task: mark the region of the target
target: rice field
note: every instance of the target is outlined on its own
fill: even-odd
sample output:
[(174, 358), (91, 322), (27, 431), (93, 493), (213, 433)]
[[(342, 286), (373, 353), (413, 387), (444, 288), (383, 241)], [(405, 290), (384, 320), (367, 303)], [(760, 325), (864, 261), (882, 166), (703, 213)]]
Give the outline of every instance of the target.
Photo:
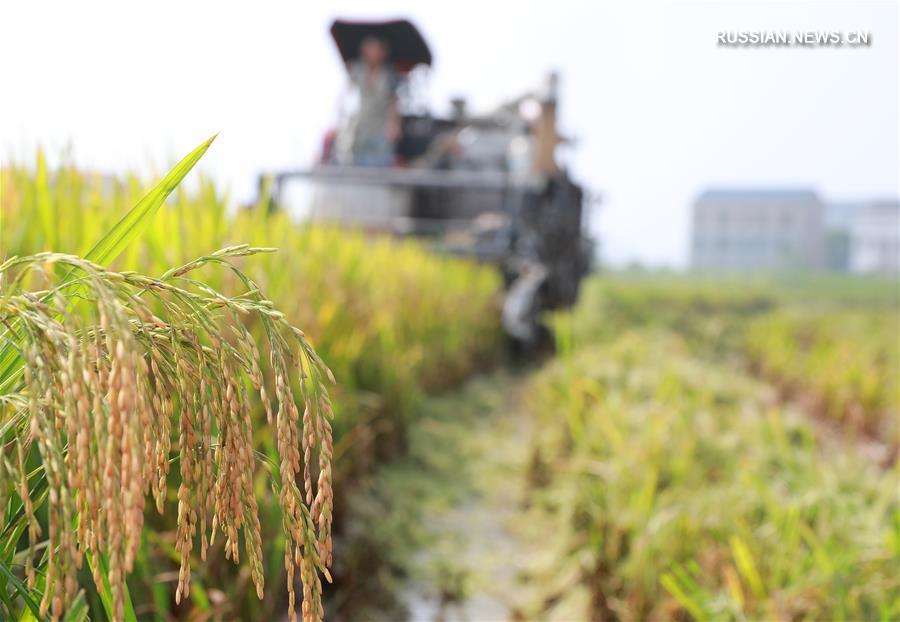
[[(900, 618), (900, 560), (897, 441), (898, 317), (895, 282), (870, 282), (870, 295), (845, 297), (839, 282), (811, 298), (780, 282), (735, 285), (672, 278), (667, 282), (611, 278), (594, 280), (576, 313), (556, 318), (567, 354), (539, 374), (532, 387), (535, 417), (541, 422), (534, 446), (547, 480), (541, 486), (569, 491), (557, 509), (554, 523), (568, 534), (568, 546), (556, 569), (557, 576), (575, 576), (580, 589), (587, 593), (584, 619), (887, 620)], [(877, 457), (861, 450), (862, 430), (881, 441)]]
[[(896, 446), (890, 435), (862, 434), (850, 420), (825, 414), (816, 381), (827, 373), (807, 368), (802, 392), (786, 391), (776, 371), (759, 365), (755, 356), (773, 346), (759, 338), (763, 326), (786, 317), (806, 317), (805, 327), (828, 326), (828, 347), (854, 353), (844, 366), (861, 365), (885, 388), (897, 377), (898, 367), (885, 352), (896, 339), (893, 283), (872, 281), (849, 295), (840, 281), (818, 285), (815, 299), (781, 281), (769, 280), (748, 286), (721, 281), (602, 274), (591, 279), (576, 310), (553, 318), (560, 348), (555, 360), (512, 379), (499, 374), (468, 384), (458, 397), (437, 399), (413, 435), (409, 461), (381, 470), (364, 498), (352, 500), (366, 520), (378, 525), (376, 541), (394, 551), (388, 563), (370, 566), (372, 576), (401, 581), (400, 602), (371, 601), (363, 617), (425, 619), (616, 620), (900, 620), (900, 505)], [(885, 433), (899, 411), (886, 400), (861, 406)], [(809, 345), (775, 339), (777, 346), (803, 358)], [(879, 318), (867, 326), (868, 342), (857, 331), (859, 317)], [(429, 517), (410, 531), (410, 515)], [(858, 392), (856, 385), (844, 383), (847, 396)]]
[(900, 294), (896, 282), (815, 277), (705, 279), (667, 275), (599, 274), (588, 280), (576, 309), (549, 317), (557, 338), (557, 355), (545, 363), (509, 363), (499, 325), (500, 279), (493, 268), (433, 254), (416, 243), (299, 224), (265, 205), (237, 208), (220, 186), (191, 170), (209, 146), (208, 141), (159, 179), (102, 176), (66, 163), (51, 169), (43, 156), (0, 170), (0, 610), (0, 618), (14, 620), (311, 620), (406, 619), (637, 620), (900, 620), (900, 441)]
[[(342, 498), (352, 481), (398, 451), (424, 392), (450, 386), (498, 357), (500, 343), (496, 308), (499, 279), (491, 269), (435, 256), (414, 244), (325, 229), (302, 227), (262, 208), (232, 211), (226, 194), (203, 178), (188, 191), (168, 177), (163, 183), (172, 196), (139, 221), (140, 235), (124, 243), (111, 239), (124, 215), (145, 209), (148, 184), (132, 175), (121, 179), (90, 174), (66, 163), (51, 171), (40, 153), (33, 164), (11, 166), (0, 172), (1, 230), (4, 340), (23, 331), (14, 324), (36, 313), (57, 332), (28, 332), (38, 352), (3, 380), (2, 541), (0, 607), (13, 620), (21, 615), (135, 619), (207, 618), (268, 619), (296, 610), (309, 620), (322, 618), (321, 580), (341, 580), (339, 569), (329, 573), (332, 520), (340, 531)], [(127, 408), (144, 414), (125, 428), (102, 429), (82, 450), (69, 403), (96, 400), (90, 413), (102, 423), (117, 406), (111, 382), (124, 375), (115, 362), (122, 346), (138, 396)], [(125, 478), (132, 491), (95, 524), (80, 521)], [(111, 469), (117, 475), (86, 502), (71, 489)], [(55, 434), (46, 448), (24, 422), (36, 408)], [(71, 443), (87, 454), (87, 472), (69, 468)], [(72, 364), (98, 374), (79, 395)], [(103, 543), (96, 534), (122, 522), (130, 527)], [(58, 545), (69, 523), (79, 525), (77, 538)], [(28, 375), (43, 360), (54, 361), (41, 377)], [(51, 480), (47, 464), (65, 465), (57, 480)], [(155, 509), (142, 512), (148, 490), (153, 492)], [(101, 555), (90, 567), (80, 562), (85, 553)], [(94, 254), (99, 239), (116, 253)], [(130, 476), (140, 462), (148, 468)]]
[(765, 377), (781, 390), (783, 399), (804, 400), (807, 409), (842, 427), (846, 434), (871, 436), (896, 447), (897, 441), (897, 415), (900, 410), (900, 316), (900, 286), (889, 280), (821, 276), (799, 281), (792, 279), (705, 280), (685, 278), (614, 277), (589, 283), (582, 304), (571, 314), (557, 318), (557, 325), (565, 346), (611, 338), (627, 329), (676, 333), (696, 355), (744, 367), (748, 373)]
[(749, 325), (746, 341), (747, 355), (763, 375), (771, 379), (789, 394), (808, 397), (811, 404), (822, 416), (839, 424), (852, 434), (867, 434), (896, 444), (900, 432), (896, 415), (900, 410), (900, 378), (896, 372), (900, 367), (900, 326), (896, 313), (889, 310), (868, 310), (815, 311), (804, 310), (784, 311), (768, 314)]
[(559, 561), (558, 576), (577, 575), (580, 587), (590, 594), (584, 619), (677, 619), (683, 617), (700, 620), (895, 619), (900, 613), (897, 468), (884, 469), (837, 442), (820, 438), (804, 414), (779, 405), (768, 388), (752, 378), (693, 357), (678, 338), (627, 333), (601, 349), (589, 348), (549, 368), (535, 384), (536, 408), (543, 425), (536, 445), (549, 475), (544, 487), (569, 487), (568, 506), (559, 515), (559, 527), (569, 533), (568, 550)]

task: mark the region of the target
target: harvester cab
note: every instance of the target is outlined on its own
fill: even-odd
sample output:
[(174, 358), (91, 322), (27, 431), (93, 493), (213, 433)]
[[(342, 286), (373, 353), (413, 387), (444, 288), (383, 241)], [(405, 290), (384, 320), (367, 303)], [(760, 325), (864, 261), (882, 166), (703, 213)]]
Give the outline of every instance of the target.
[[(319, 163), (310, 169), (261, 175), (260, 189), (265, 185), (273, 208), (283, 208), (310, 221), (402, 236), (415, 236), (440, 252), (466, 256), (498, 266), (507, 289), (502, 311), (502, 327), (525, 351), (552, 346), (551, 334), (539, 319), (541, 312), (572, 306), (576, 300), (582, 278), (588, 273), (593, 249), (585, 230), (585, 193), (558, 162), (557, 147), (565, 141), (556, 130), (558, 79), (552, 73), (540, 88), (517, 97), (484, 114), (471, 115), (463, 99), (453, 100), (449, 116), (434, 115), (421, 103), (419, 71), (432, 64), (432, 54), (424, 38), (410, 21), (362, 22), (336, 20), (330, 32), (352, 79), (368, 42), (378, 41), (382, 48), (393, 96), (390, 113), (395, 114), (399, 132), (389, 143), (388, 161), (374, 164), (354, 157), (354, 145), (359, 145), (360, 111), (348, 107), (335, 130), (327, 135)], [(307, 192), (291, 191), (302, 181)]]

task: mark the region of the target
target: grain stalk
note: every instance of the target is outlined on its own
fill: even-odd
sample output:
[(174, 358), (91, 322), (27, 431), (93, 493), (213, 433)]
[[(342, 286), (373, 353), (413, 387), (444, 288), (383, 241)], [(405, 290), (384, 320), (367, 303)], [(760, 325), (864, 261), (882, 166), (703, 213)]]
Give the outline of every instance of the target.
[[(19, 509), (0, 530), (4, 548), (24, 537), (30, 547), (24, 558), (26, 583), (31, 590), (43, 583), (39, 615), (59, 619), (80, 597), (76, 574), (87, 556), (100, 592), (108, 580), (113, 620), (125, 619), (125, 577), (134, 567), (144, 525), (144, 505), (149, 495), (159, 512), (164, 512), (171, 455), (176, 451), (181, 481), (178, 490), (176, 549), (180, 557), (176, 602), (190, 594), (191, 556), (197, 543), (203, 560), (217, 533), (223, 536), (226, 556), (239, 563), (241, 532), (245, 559), (260, 599), (264, 588), (262, 544), (253, 479), (255, 459), (250, 395), (257, 394), (277, 432), (280, 466), (276, 480), (283, 519), (291, 619), (295, 620), (293, 573), (299, 567), (303, 590), (303, 621), (322, 619), (320, 573), (327, 578), (331, 555), (331, 406), (325, 382), (334, 378), (306, 339), (235, 265), (233, 259), (273, 250), (243, 245), (225, 248), (153, 279), (134, 272), (114, 272), (76, 256), (49, 252), (7, 259), (0, 267), (0, 320), (24, 361), (22, 379), (0, 397), (0, 477), (0, 501), (13, 500)], [(243, 294), (226, 297), (193, 277), (193, 271), (211, 265), (230, 271), (243, 286)], [(244, 325), (251, 320), (261, 326), (272, 378), (263, 375), (259, 347)], [(34, 565), (36, 549), (46, 535), (45, 573), (39, 580)], [(37, 513), (43, 499), (47, 508), (47, 533), (43, 534)], [(43, 474), (35, 478), (28, 457), (38, 454)]]

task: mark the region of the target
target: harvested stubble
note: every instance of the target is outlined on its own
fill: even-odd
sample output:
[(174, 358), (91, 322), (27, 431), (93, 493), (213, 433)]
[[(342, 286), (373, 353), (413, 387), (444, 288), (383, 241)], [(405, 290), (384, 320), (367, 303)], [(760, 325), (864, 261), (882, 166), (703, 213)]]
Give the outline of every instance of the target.
[(745, 348), (747, 355), (760, 372), (790, 394), (809, 396), (817, 407), (818, 413), (840, 424), (851, 433), (861, 432), (875, 437), (894, 447), (898, 446), (898, 413), (900, 409), (900, 325), (896, 308), (876, 308), (872, 309), (791, 309), (770, 313), (750, 323), (747, 331)]
[(747, 281), (673, 277), (610, 277), (587, 281), (580, 306), (572, 313), (558, 316), (557, 331), (570, 343), (611, 339), (629, 329), (673, 331), (681, 336), (696, 355), (748, 367), (780, 388), (786, 396), (804, 403), (809, 411), (838, 423), (850, 434), (870, 436), (896, 449), (900, 400), (900, 363), (897, 284), (880, 278), (850, 280), (839, 277), (808, 277), (802, 282), (754, 279)]
[(550, 478), (545, 495), (556, 509), (560, 532), (568, 534), (568, 549), (547, 564), (548, 604), (584, 591), (590, 604), (584, 618), (611, 620), (896, 620), (900, 614), (900, 599), (897, 479), (898, 462), (887, 472), (836, 439), (819, 440), (805, 416), (773, 406), (766, 386), (738, 372), (694, 356), (683, 340), (669, 333), (629, 331), (600, 347), (584, 347), (541, 371), (532, 385), (532, 402), (540, 420), (534, 450), (548, 461)]
[[(221, 531), (227, 557), (239, 562), (239, 534), (243, 530), (245, 558), (260, 598), (264, 583), (260, 526), (252, 480), (255, 459), (249, 393), (257, 392), (276, 431), (280, 465), (276, 478), (286, 542), (285, 557), (292, 619), (294, 615), (293, 573), (298, 566), (303, 586), (303, 619), (322, 619), (320, 572), (327, 577), (331, 556), (331, 406), (324, 380), (332, 375), (298, 328), (293, 327), (230, 260), (268, 250), (238, 245), (203, 257), (156, 278), (108, 271), (77, 256), (49, 253), (10, 259), (0, 265), (0, 316), (10, 337), (21, 345), (25, 376), (0, 397), (3, 458), (0, 462), (0, 508), (17, 496), (20, 509), (0, 532), (17, 540), (26, 529), (30, 548), (24, 558), (28, 587), (37, 587), (34, 562), (41, 531), (35, 508), (46, 498), (49, 530), (40, 614), (59, 618), (78, 596), (76, 572), (87, 555), (100, 593), (108, 580), (113, 620), (125, 618), (125, 575), (133, 569), (143, 530), (145, 497), (151, 493), (160, 513), (164, 508), (174, 422), (178, 436), (179, 487), (176, 547), (181, 561), (176, 600), (186, 594), (190, 584), (190, 555), (198, 538), (202, 557)], [(241, 295), (226, 297), (191, 277), (193, 271), (211, 264), (230, 270), (245, 286)], [(243, 320), (254, 315), (263, 328), (274, 386), (269, 386), (260, 368), (261, 355)], [(299, 377), (301, 416), (291, 388), (291, 376)], [(29, 453), (37, 451), (43, 469), (29, 470)]]
[[(557, 327), (568, 356), (541, 371), (534, 383), (534, 405), (541, 418), (534, 454), (547, 461), (547, 496), (553, 494), (570, 548), (550, 564), (549, 575), (577, 578), (553, 592), (567, 596), (579, 591), (591, 607), (586, 616), (608, 619), (860, 619), (894, 620), (900, 618), (898, 467), (896, 456), (882, 464), (857, 445), (847, 414), (853, 408), (871, 431), (896, 429), (897, 327), (895, 283), (815, 279), (798, 288), (794, 283), (717, 281), (668, 277), (607, 277), (589, 281), (576, 311), (557, 317)], [(826, 433), (801, 402), (784, 404), (771, 381), (817, 395), (837, 420), (850, 425), (843, 436)], [(749, 376), (761, 370), (765, 380)]]

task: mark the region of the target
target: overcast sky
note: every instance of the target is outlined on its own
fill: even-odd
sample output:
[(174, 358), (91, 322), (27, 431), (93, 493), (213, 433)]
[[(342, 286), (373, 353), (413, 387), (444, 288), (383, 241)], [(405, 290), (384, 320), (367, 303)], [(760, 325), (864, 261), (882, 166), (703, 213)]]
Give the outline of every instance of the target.
[[(229, 185), (237, 201), (250, 198), (258, 171), (307, 165), (315, 157), (323, 131), (335, 121), (334, 107), (344, 82), (343, 68), (326, 32), (333, 17), (409, 17), (422, 29), (436, 58), (430, 78), (431, 101), (440, 113), (451, 95), (465, 94), (474, 110), (484, 109), (537, 83), (550, 68), (562, 73), (561, 126), (579, 141), (569, 161), (576, 177), (604, 198), (595, 221), (605, 259), (619, 263), (635, 259), (651, 264), (684, 265), (687, 255), (689, 206), (694, 197), (707, 186), (800, 186), (816, 188), (827, 200), (851, 200), (900, 194), (898, 2), (575, 2), (397, 1), (255, 2), (12, 2), (0, 7), (0, 59), (4, 60), (0, 101), (0, 158), (31, 158), (38, 142), (55, 154), (71, 143), (76, 161), (101, 171), (159, 170), (217, 130), (222, 134), (200, 166)], [(862, 31), (871, 33), (871, 47), (721, 49), (715, 43), (717, 31)]]

